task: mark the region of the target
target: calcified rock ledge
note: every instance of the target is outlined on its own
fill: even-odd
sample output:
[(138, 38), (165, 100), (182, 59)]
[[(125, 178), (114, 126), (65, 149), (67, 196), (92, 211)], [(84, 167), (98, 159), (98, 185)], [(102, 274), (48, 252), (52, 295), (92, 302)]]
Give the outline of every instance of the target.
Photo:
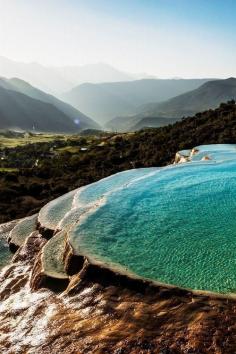
[[(66, 277), (56, 273), (54, 274), (48, 273), (43, 264), (43, 251), (48, 240), (52, 240), (53, 237), (57, 237), (58, 231), (43, 228), (38, 222), (37, 228), (40, 236), (46, 240), (43, 248), (38, 254), (33, 265), (30, 285), (33, 290), (38, 290), (41, 288), (47, 288), (52, 290), (55, 292), (63, 292), (67, 294), (75, 294), (81, 286), (80, 283), (85, 280), (90, 282), (91, 281), (106, 286), (119, 286), (145, 294), (146, 291), (159, 292), (165, 292), (173, 295), (194, 296), (204, 296), (212, 298), (216, 298), (235, 299), (236, 297), (234, 294), (221, 294), (208, 291), (186, 289), (176, 286), (153, 281), (148, 279), (144, 279), (113, 265), (96, 261), (86, 254), (77, 255), (70, 243), (68, 235), (66, 233), (63, 248), (63, 254), (62, 261)], [(12, 249), (16, 249), (17, 245), (12, 244)]]
[(236, 313), (236, 303), (232, 299), (195, 293), (177, 288), (154, 284), (140, 279), (134, 279), (97, 264), (91, 264), (86, 257), (75, 256), (69, 244), (65, 244), (64, 260), (68, 274), (68, 283), (63, 282), (59, 279), (50, 277), (44, 274), (42, 266), (42, 251), (48, 241), (49, 230), (42, 231), (38, 225), (36, 230), (30, 233), (23, 244), (19, 247), (13, 258), (12, 263), (1, 272), (0, 287), (0, 351), (6, 353), (141, 353), (235, 353), (236, 343), (236, 331), (235, 327)]
[[(156, 292), (160, 291), (160, 289), (172, 292), (174, 294), (186, 294), (193, 293), (189, 290), (173, 286), (160, 284), (144, 279), (138, 277), (130, 273), (125, 273), (114, 268), (111, 265), (99, 263), (92, 260), (87, 255), (77, 255), (74, 251), (67, 238), (66, 237), (64, 245), (63, 260), (65, 273), (67, 274), (67, 277), (61, 277), (56, 274), (53, 276), (46, 271), (42, 261), (44, 248), (38, 253), (33, 265), (30, 285), (32, 289), (37, 290), (41, 288), (47, 288), (52, 290), (61, 292), (63, 291), (68, 294), (75, 294), (81, 286), (80, 283), (83, 281), (91, 281), (106, 286), (119, 286), (142, 293), (150, 290)], [(47, 239), (52, 230), (43, 229), (38, 223), (38, 227), (42, 234), (44, 239)], [(212, 294), (212, 296), (220, 297), (220, 294)], [(56, 238), (58, 233), (53, 233)]]
[[(69, 240), (67, 229), (61, 231), (55, 221), (55, 228), (50, 229), (40, 223), (37, 215), (0, 228), (0, 236), (7, 238), (12, 251), (15, 252), (11, 264), (5, 266), (0, 273), (0, 352), (5, 354), (20, 353), (56, 353), (97, 353), (134, 354), (145, 353), (174, 354), (235, 353), (236, 343), (236, 302), (233, 297), (207, 292), (198, 292), (149, 281), (121, 271), (117, 268), (107, 264), (96, 262), (89, 256), (74, 251)], [(206, 157), (199, 155), (199, 150), (179, 153), (175, 162), (183, 162), (182, 156), (188, 159), (214, 159), (211, 150)], [(61, 215), (56, 214), (59, 221)], [(69, 199), (62, 202), (69, 203)]]

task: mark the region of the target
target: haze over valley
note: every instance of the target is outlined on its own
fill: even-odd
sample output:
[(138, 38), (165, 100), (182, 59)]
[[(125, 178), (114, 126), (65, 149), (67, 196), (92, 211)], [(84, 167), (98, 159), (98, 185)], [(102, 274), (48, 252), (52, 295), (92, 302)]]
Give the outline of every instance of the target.
[(63, 99), (76, 107), (80, 107), (85, 112), (103, 125), (115, 117), (122, 115), (135, 113), (139, 108), (139, 106), (152, 102), (160, 102), (193, 89), (197, 88), (209, 79), (195, 79), (191, 80), (177, 79), (144, 79), (136, 81), (94, 84), (84, 84), (76, 87), (62, 96)]
[[(18, 104), (18, 109), (13, 113), (2, 107), (2, 120), (0, 124), (0, 129), (16, 129), (40, 131), (72, 133), (86, 129), (98, 129), (124, 132), (137, 130), (147, 127), (157, 127), (167, 125), (183, 118), (204, 110), (217, 107), (221, 102), (225, 102), (236, 98), (235, 88), (236, 79), (232, 78), (218, 80), (213, 78), (197, 79), (141, 79), (137, 80), (105, 64), (89, 65), (85, 67), (72, 67), (65, 69), (74, 79), (74, 83), (82, 80), (80, 84), (74, 87), (71, 80), (69, 86), (65, 85), (66, 80), (59, 81), (62, 76), (55, 75), (57, 70), (44, 67), (38, 64), (24, 64), (14, 62), (14, 70), (9, 68), (8, 77), (10, 72), (15, 73), (15, 77), (9, 79), (5, 78), (0, 79), (1, 96), (5, 106), (14, 110), (14, 105)], [(40, 116), (38, 106), (40, 103), (45, 112)], [(32, 77), (32, 66), (34, 66), (33, 73), (38, 74)], [(43, 84), (43, 80), (47, 80), (47, 87)], [(43, 68), (44, 74), (36, 68)], [(90, 82), (85, 82), (82, 78), (90, 80)], [(52, 77), (57, 77), (56, 84)], [(47, 92), (58, 92), (53, 95)], [(6, 89), (9, 94), (4, 96)], [(34, 86), (28, 82), (35, 82)], [(44, 92), (41, 87), (46, 87)], [(14, 98), (16, 104), (12, 104)], [(40, 76), (41, 82), (37, 81)], [(6, 70), (2, 71), (7, 74)], [(28, 77), (29, 81), (25, 81)]]

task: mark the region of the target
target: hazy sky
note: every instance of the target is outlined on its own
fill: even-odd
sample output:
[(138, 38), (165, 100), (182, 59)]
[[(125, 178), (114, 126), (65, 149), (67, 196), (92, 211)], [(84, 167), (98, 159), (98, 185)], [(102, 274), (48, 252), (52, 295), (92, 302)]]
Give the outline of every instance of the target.
[(29, 62), (34, 61), (47, 65), (76, 65), (99, 62), (106, 62), (122, 70), (130, 72), (145, 72), (162, 77), (221, 77), (236, 76), (236, 0), (83, 0), (0, 0), (0, 55), (19, 61)]

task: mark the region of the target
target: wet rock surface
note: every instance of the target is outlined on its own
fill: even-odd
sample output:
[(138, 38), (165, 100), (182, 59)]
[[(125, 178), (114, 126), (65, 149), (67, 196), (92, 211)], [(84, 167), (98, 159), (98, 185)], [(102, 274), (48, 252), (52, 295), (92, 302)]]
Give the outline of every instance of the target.
[[(46, 224), (40, 224), (38, 219), (24, 219), (0, 226), (0, 237), (6, 242), (7, 237), (11, 249), (15, 252), (11, 262), (0, 271), (0, 353), (13, 354), (68, 354), (72, 353), (125, 354), (236, 354), (236, 298), (201, 292), (194, 292), (176, 287), (155, 283), (112, 269), (105, 264), (92, 261), (88, 256), (76, 253), (69, 240), (67, 227), (62, 231), (58, 228), (59, 216), (56, 223), (51, 218), (48, 230)], [(57, 205), (52, 203), (53, 211)], [(73, 214), (64, 213), (66, 217)], [(62, 198), (63, 204), (68, 201)]]
[[(235, 353), (236, 343), (236, 301), (228, 299), (195, 294), (175, 288), (169, 288), (161, 286), (153, 286), (140, 280), (134, 280), (98, 266), (92, 265), (85, 259), (82, 267), (78, 273), (71, 276), (69, 285), (64, 285), (64, 291), (56, 292), (42, 287), (57, 287), (57, 280), (48, 278), (40, 283), (36, 279), (42, 272), (40, 257), (43, 248), (47, 241), (39, 232), (35, 231), (30, 235), (14, 256), (12, 263), (2, 270), (0, 281), (0, 352), (8, 354), (15, 353), (61, 353), (65, 354), (74, 353), (133, 353), (168, 353), (172, 354), (193, 353)], [(35, 291), (33, 283), (38, 284)]]

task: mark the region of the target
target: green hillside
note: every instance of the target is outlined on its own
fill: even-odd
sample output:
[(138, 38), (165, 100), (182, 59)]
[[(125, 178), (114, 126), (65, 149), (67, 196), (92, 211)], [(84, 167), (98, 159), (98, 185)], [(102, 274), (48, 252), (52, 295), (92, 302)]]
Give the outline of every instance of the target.
[[(216, 80), (207, 82), (198, 88), (160, 103), (150, 103), (139, 107), (139, 113), (133, 116), (119, 117), (113, 120), (107, 124), (107, 127), (113, 130), (122, 131), (132, 131), (138, 128), (140, 129), (147, 126), (147, 120), (151, 123), (149, 118), (153, 118), (152, 123), (148, 125), (155, 127), (160, 125), (160, 119), (167, 118), (178, 120), (182, 118), (194, 115), (195, 113), (209, 109), (215, 109), (220, 103), (236, 98), (236, 78), (230, 78), (225, 80)], [(165, 123), (169, 125), (169, 120)]]
[[(92, 128), (95, 129), (99, 128), (99, 125), (76, 109), (68, 104), (64, 103), (65, 102), (59, 100), (55, 97), (44, 92), (32, 86), (26, 82), (16, 78), (11, 79), (0, 79), (0, 87), (23, 94), (29, 97), (52, 105), (57, 108), (60, 112), (65, 114), (67, 116), (66, 120), (68, 121), (68, 129), (65, 131), (67, 132)], [(58, 130), (50, 130), (54, 132)], [(77, 121), (77, 124), (73, 123)]]
[(236, 106), (234, 102), (230, 102), (222, 105), (215, 110), (209, 110), (198, 114), (191, 118), (187, 118), (173, 124), (159, 128), (153, 128), (132, 133), (119, 134), (109, 133), (92, 136), (69, 136), (60, 138), (56, 136), (50, 139), (43, 136), (41, 143), (38, 135), (35, 143), (32, 136), (27, 144), (22, 144), (22, 137), (17, 147), (17, 137), (13, 136), (13, 143), (9, 143), (10, 135), (0, 151), (3, 157), (0, 161), (0, 189), (1, 199), (0, 208), (1, 222), (37, 212), (48, 201), (73, 189), (93, 182), (117, 172), (134, 168), (157, 166), (162, 166), (172, 162), (177, 151), (204, 144), (223, 143), (236, 143)]
[(220, 103), (232, 99), (236, 98), (236, 78), (230, 78), (225, 80), (220, 80), (210, 81), (204, 84), (197, 89), (178, 96), (171, 99), (163, 103), (146, 105), (141, 109), (145, 109), (145, 114), (149, 113), (152, 116), (156, 116), (162, 113), (164, 116), (182, 118), (180, 117), (191, 115), (203, 110), (212, 109), (216, 108)]
[(56, 107), (51, 104), (30, 98), (30, 97), (14, 91), (3, 89), (5, 88), (0, 87), (0, 129), (13, 129), (32, 130), (48, 132), (73, 132), (77, 128), (73, 121)]

